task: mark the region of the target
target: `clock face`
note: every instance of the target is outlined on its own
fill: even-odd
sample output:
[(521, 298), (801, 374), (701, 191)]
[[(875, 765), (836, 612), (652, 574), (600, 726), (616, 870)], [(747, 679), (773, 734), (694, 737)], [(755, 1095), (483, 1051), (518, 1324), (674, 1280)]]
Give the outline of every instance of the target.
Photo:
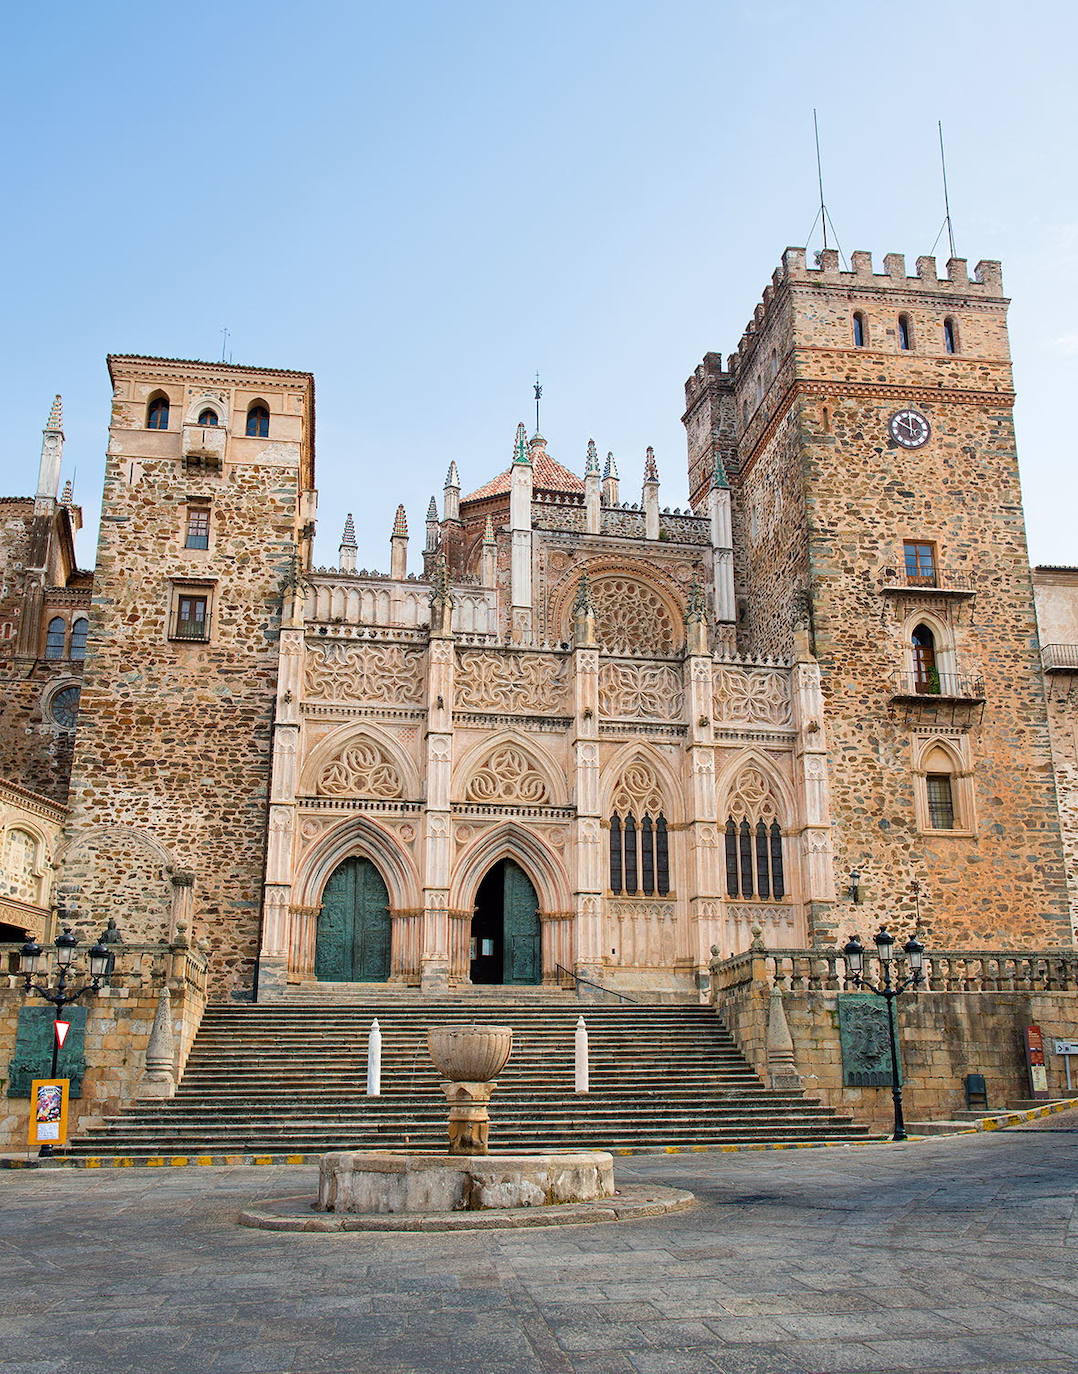
[(923, 445), (930, 436), (930, 425), (926, 418), (916, 410), (906, 408), (894, 414), (889, 421), (889, 431), (893, 439), (900, 445), (909, 449), (914, 449)]

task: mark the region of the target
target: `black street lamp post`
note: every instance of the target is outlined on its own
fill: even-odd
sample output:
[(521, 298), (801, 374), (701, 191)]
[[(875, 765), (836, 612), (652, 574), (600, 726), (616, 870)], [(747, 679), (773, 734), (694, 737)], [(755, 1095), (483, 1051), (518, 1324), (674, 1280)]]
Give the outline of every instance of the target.
[[(58, 1075), (59, 1043), (55, 1024), (61, 1020), (63, 1009), (88, 993), (92, 995), (99, 990), (101, 980), (109, 971), (111, 955), (109, 950), (100, 938), (88, 951), (89, 980), (77, 989), (69, 989), (67, 982), (79, 941), (66, 925), (54, 942), (58, 972), (56, 987), (51, 989), (34, 981), (42, 966), (46, 954), (32, 937), (27, 939), (20, 952), (20, 972), (25, 978), (24, 988), (26, 993), (33, 992), (54, 1006), (54, 1027), (50, 1076), (55, 1079)], [(46, 1141), (40, 1148), (41, 1155), (52, 1154), (52, 1146)]]
[(896, 1036), (895, 1001), (905, 990), (919, 987), (924, 981), (924, 946), (912, 935), (903, 947), (911, 970), (908, 976), (900, 981), (892, 981), (892, 969), (895, 939), (882, 925), (874, 940), (880, 962), (881, 978), (879, 986), (864, 980), (864, 948), (856, 935), (852, 935), (843, 951), (846, 962), (848, 979), (857, 986), (885, 999), (887, 1007), (891, 1069), (892, 1093), (894, 1108), (894, 1141), (905, 1141), (908, 1137), (904, 1125), (901, 1084)]

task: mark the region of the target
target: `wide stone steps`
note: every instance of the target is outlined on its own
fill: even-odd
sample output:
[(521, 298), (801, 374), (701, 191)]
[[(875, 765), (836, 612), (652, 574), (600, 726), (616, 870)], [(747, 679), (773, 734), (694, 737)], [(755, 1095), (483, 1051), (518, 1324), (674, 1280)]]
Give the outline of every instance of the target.
[[(865, 1138), (866, 1130), (809, 1097), (765, 1089), (711, 1009), (698, 1006), (596, 1006), (556, 991), (434, 998), (398, 991), (335, 1000), (320, 990), (305, 998), (267, 1005), (216, 1004), (208, 1007), (175, 1098), (140, 1102), (72, 1143), (69, 1154), (142, 1157), (165, 1155), (310, 1154), (341, 1148), (445, 1149), (447, 1108), (425, 1042), (432, 1026), (505, 1023), (514, 1029), (514, 1056), (499, 1077), (491, 1108), (491, 1144), (497, 1150), (602, 1148), (619, 1149), (838, 1141)], [(365, 1096), (368, 1032), (376, 1016), (382, 1032), (382, 1096)], [(581, 1014), (589, 1031), (590, 1094), (574, 1094), (574, 1034)]]

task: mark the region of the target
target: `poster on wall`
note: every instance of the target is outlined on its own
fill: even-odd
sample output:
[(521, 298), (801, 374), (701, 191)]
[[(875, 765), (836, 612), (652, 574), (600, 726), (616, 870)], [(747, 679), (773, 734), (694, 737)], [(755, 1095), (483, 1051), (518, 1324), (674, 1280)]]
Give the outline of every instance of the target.
[(68, 1126), (69, 1079), (34, 1079), (31, 1085), (29, 1123), (29, 1145), (40, 1146), (47, 1143), (54, 1146), (66, 1143)]

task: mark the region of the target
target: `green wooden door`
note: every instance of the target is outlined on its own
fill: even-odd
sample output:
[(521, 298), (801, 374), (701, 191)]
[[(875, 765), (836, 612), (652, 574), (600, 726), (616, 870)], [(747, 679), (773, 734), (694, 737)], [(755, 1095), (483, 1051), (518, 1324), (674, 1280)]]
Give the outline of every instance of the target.
[(367, 859), (349, 858), (336, 869), (326, 884), (317, 929), (315, 977), (324, 981), (387, 981), (390, 970), (390, 924), (387, 889), (376, 867)]
[(511, 860), (506, 860), (503, 869), (503, 924), (504, 940), (503, 984), (535, 985), (540, 983), (542, 978), (538, 901), (535, 891), (525, 873)]

